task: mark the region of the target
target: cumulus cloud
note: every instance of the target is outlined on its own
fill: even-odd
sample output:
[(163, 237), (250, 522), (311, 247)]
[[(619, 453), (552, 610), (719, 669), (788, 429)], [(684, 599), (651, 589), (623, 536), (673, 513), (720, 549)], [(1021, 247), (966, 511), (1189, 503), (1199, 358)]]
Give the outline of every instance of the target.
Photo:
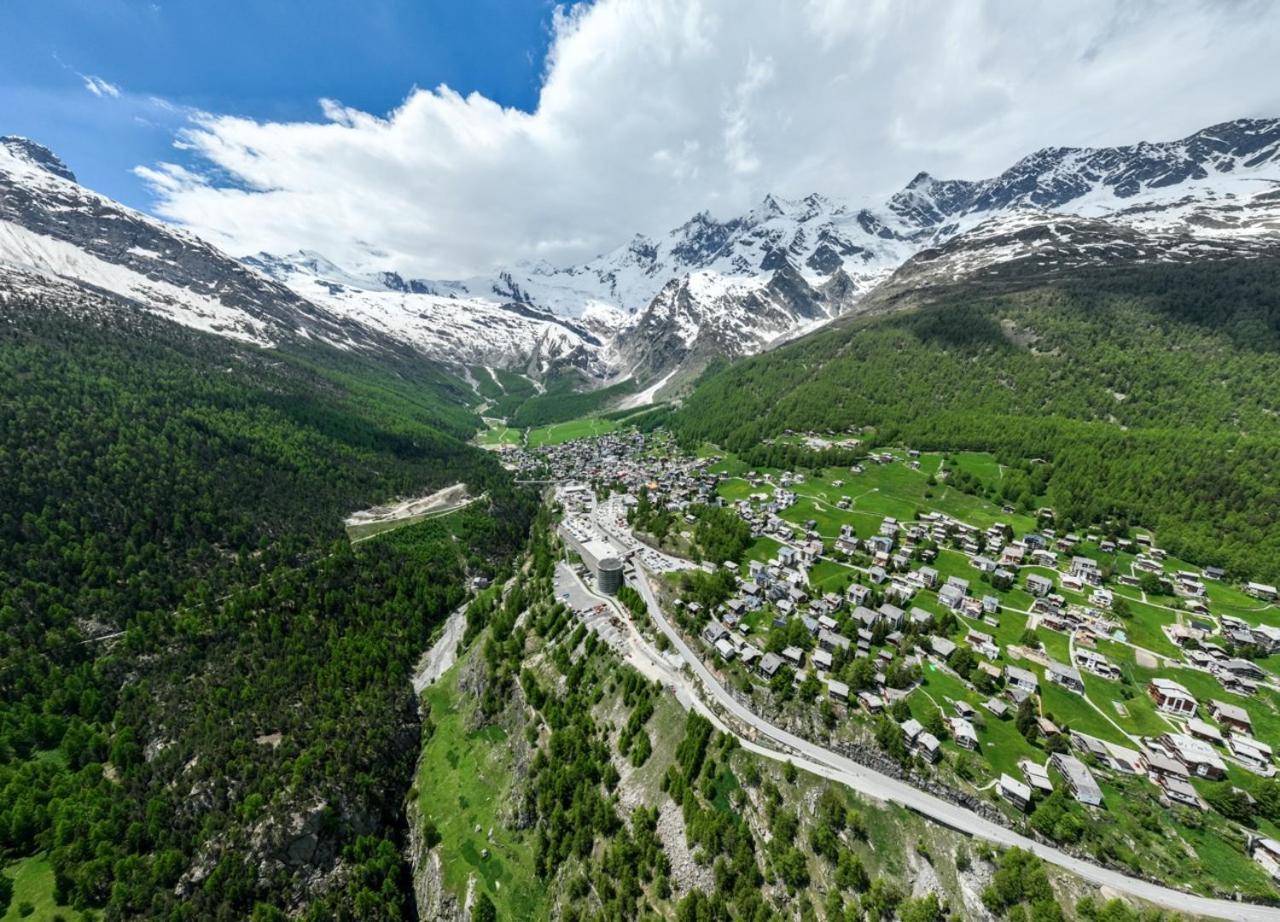
[(311, 248), (353, 267), (391, 267), (423, 276), (453, 277), (524, 259), (575, 261), (613, 247), (637, 232), (659, 232), (704, 209), (728, 217), (770, 193), (797, 197), (815, 191), (856, 202), (890, 193), (922, 169), (944, 178), (990, 176), (1039, 146), (1118, 144), (1178, 137), (1224, 119), (1280, 115), (1280, 64), (1271, 45), (1280, 28), (1280, 5), (1248, 0), (1081, 0), (1071, 4), (914, 0), (602, 0), (557, 16), (538, 106), (531, 114), (444, 87), (411, 90), (396, 110), (376, 115), (323, 99), (316, 122), (272, 124), (230, 115), (198, 114), (176, 140), (189, 158), (188, 169), (162, 163), (138, 169), (157, 194), (156, 211), (240, 253)]
[(121, 90), (117, 85), (113, 84), (98, 76), (80, 74), (86, 89), (95, 96), (100, 97), (118, 98), (121, 94)]

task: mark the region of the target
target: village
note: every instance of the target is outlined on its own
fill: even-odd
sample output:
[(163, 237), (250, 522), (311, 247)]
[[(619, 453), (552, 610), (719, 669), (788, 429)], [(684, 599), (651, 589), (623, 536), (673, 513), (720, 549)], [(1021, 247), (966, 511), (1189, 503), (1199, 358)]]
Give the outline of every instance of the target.
[[(1252, 582), (1230, 585), (1221, 570), (1176, 560), (1139, 528), (1131, 536), (1058, 530), (1048, 508), (1030, 515), (947, 490), (942, 457), (907, 449), (877, 450), (851, 466), (814, 472), (751, 469), (735, 459), (682, 453), (660, 436), (620, 432), (529, 452), (512, 449), (507, 463), (554, 483), (565, 515), (561, 532), (592, 578), (616, 566), (619, 584), (639, 566), (666, 577), (666, 601), (726, 684), (810, 709), (853, 736), (893, 719), (907, 758), (963, 778), (1020, 816), (1059, 790), (1083, 809), (1103, 815), (1133, 796), (1157, 798), (1166, 808), (1212, 815), (1222, 802), (1255, 804), (1258, 784), (1273, 778), (1280, 689), (1273, 655), (1280, 651), (1280, 613), (1275, 586)], [(743, 559), (691, 561), (685, 552), (700, 515), (709, 507), (731, 510), (751, 531)], [(1274, 879), (1280, 880), (1280, 836), (1243, 832), (1240, 848)], [(641, 501), (670, 514), (676, 534), (663, 545), (630, 525)], [(728, 592), (682, 591), (678, 573), (731, 573)]]

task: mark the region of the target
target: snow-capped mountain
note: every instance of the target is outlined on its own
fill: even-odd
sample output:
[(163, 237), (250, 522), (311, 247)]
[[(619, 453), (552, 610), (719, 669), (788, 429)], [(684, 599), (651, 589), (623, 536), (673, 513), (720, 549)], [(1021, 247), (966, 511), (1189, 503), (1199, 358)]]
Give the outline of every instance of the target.
[[(794, 201), (768, 195), (755, 209), (723, 221), (703, 212), (657, 239), (638, 235), (613, 251), (575, 267), (521, 266), (487, 277), (448, 281), (373, 280), (374, 298), (356, 292), (370, 289), (370, 280), (354, 281), (289, 259), (290, 269), (271, 273), (302, 294), (343, 313), (374, 310), (388, 335), (398, 330), (439, 358), (482, 359), (528, 367), (530, 357), (567, 350), (578, 357), (574, 364), (601, 377), (631, 375), (648, 383), (677, 369), (693, 371), (712, 356), (750, 354), (851, 309), (868, 291), (937, 279), (951, 281), (995, 263), (1036, 255), (1043, 270), (1131, 259), (1221, 258), (1269, 251), (1280, 237), (1280, 120), (1237, 120), (1215, 126), (1178, 141), (1098, 149), (1050, 148), (1033, 153), (994, 178), (976, 181), (939, 180), (922, 173), (887, 200), (855, 207), (815, 194)], [(516, 306), (542, 321), (505, 327), (498, 348), (477, 349), (469, 331), (487, 325), (489, 314)], [(548, 327), (564, 321), (556, 351), (544, 347)], [(581, 327), (601, 342), (570, 338)]]
[(370, 276), (349, 273), (318, 254), (303, 251), (283, 257), (261, 254), (243, 259), (244, 263), (292, 289), (297, 295), (407, 345), (435, 359), (451, 363), (517, 369), (539, 378), (571, 365), (592, 378), (606, 377), (610, 370), (602, 357), (614, 327), (555, 313), (536, 304), (510, 285), (506, 289), (490, 290), (484, 297), (474, 296), (459, 286), (404, 279), (393, 271)]
[(345, 347), (410, 350), (445, 363), (507, 367), (542, 378), (574, 368), (588, 385), (633, 377), (648, 395), (695, 372), (713, 357), (754, 353), (865, 305), (880, 309), (904, 292), (1016, 267), (1044, 274), (1120, 262), (1224, 258), (1274, 253), (1280, 245), (1280, 119), (1225, 122), (1178, 141), (1096, 149), (1046, 148), (986, 180), (939, 180), (922, 173), (886, 200), (853, 205), (815, 194), (793, 200), (770, 196), (744, 214), (721, 221), (704, 212), (657, 238), (639, 236), (578, 266), (521, 265), (481, 277), (452, 280), (411, 280), (394, 271), (352, 274), (316, 253), (258, 254), (237, 262), (192, 235), (87, 191), (52, 152), (27, 139), (0, 138), (0, 270), (26, 286), (43, 277), (113, 293), (129, 303), (185, 324), (265, 345), (314, 338)]
[(368, 328), (314, 304), (214, 248), (194, 235), (118, 204), (79, 185), (70, 169), (48, 149), (26, 138), (4, 137), (0, 139), (0, 282), (28, 290), (44, 281), (62, 293), (68, 284), (117, 296), (110, 300), (170, 318), (182, 324), (260, 345), (274, 345), (288, 339), (319, 339), (343, 348), (404, 348), (394, 341), (371, 334)]

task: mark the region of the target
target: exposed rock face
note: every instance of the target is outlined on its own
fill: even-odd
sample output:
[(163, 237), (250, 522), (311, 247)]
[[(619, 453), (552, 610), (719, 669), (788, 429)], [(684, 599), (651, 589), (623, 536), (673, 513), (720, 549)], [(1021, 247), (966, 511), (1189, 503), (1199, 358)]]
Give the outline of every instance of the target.
[(415, 901), (419, 919), (446, 922), (464, 922), (463, 910), (456, 899), (444, 888), (442, 867), (438, 851), (428, 848), (422, 833), (422, 818), (415, 799), (410, 797), (407, 807), (407, 817), (409, 830), (408, 859), (411, 866)]

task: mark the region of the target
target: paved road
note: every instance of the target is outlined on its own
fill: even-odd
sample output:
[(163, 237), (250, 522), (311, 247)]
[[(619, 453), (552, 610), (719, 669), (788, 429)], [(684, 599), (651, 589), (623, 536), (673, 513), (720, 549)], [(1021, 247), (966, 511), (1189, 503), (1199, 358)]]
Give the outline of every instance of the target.
[(959, 806), (919, 790), (902, 781), (870, 769), (767, 722), (733, 698), (706, 667), (667, 619), (654, 595), (643, 570), (637, 569), (634, 585), (648, 605), (651, 617), (688, 663), (706, 696), (738, 722), (753, 729), (760, 737), (786, 748), (787, 754), (740, 737), (743, 748), (769, 758), (793, 761), (798, 767), (846, 785), (874, 799), (899, 803), (941, 824), (1006, 847), (1020, 847), (1096, 885), (1183, 913), (1242, 922), (1280, 922), (1280, 909), (1198, 896), (1143, 881), (1080, 859), (1030, 839)]

